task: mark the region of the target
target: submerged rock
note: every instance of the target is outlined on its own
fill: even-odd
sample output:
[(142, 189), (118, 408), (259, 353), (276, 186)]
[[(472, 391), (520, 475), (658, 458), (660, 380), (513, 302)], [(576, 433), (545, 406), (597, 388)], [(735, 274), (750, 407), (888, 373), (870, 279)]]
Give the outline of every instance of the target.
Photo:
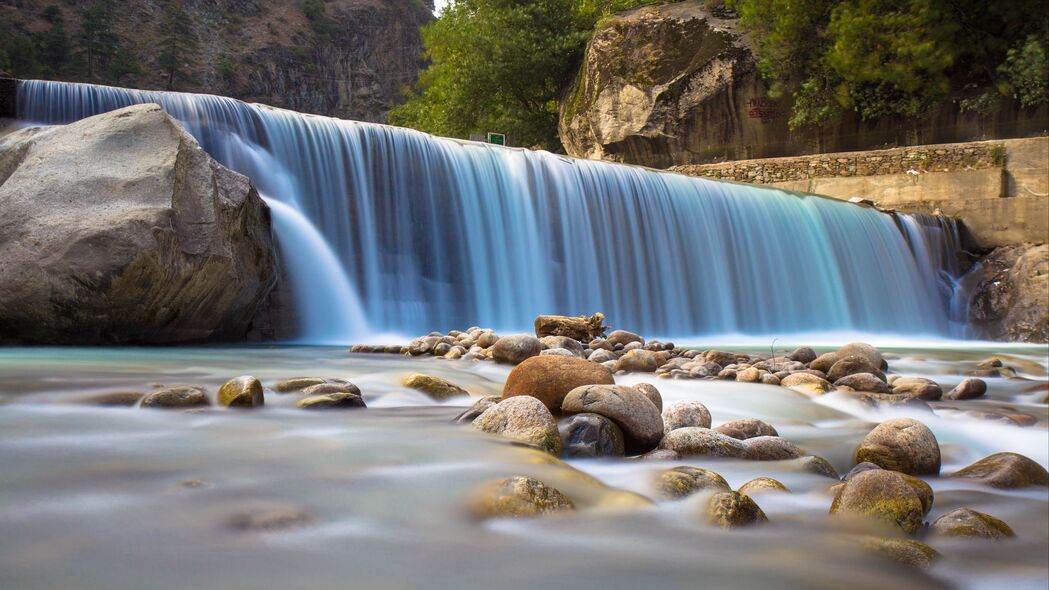
[(996, 488), (1007, 489), (1019, 488), (1031, 486), (1040, 487), (1049, 486), (1049, 472), (1036, 462), (1025, 456), (1016, 453), (1006, 452), (1000, 452), (986, 457), (950, 475), (950, 477), (972, 479)]
[(526, 359), (511, 370), (504, 384), (502, 394), (503, 398), (510, 398), (516, 396), (529, 396), (539, 399), (552, 413), (559, 413), (566, 394), (577, 387), (594, 384), (614, 384), (614, 378), (611, 371), (606, 367), (574, 357), (537, 356)]
[(278, 381), (274, 386), (274, 390), (280, 393), (286, 393), (300, 391), (312, 386), (328, 383), (339, 383), (344, 384), (349, 382), (339, 379), (329, 379), (317, 377), (295, 377)]
[(941, 460), (939, 446), (935, 436), (924, 424), (909, 418), (898, 418), (883, 422), (873, 429), (861, 442), (854, 456), (857, 462), (867, 461), (878, 465), (883, 468), (913, 475), (935, 475), (939, 473)]
[(891, 393), (895, 395), (901, 395), (926, 401), (935, 401), (941, 399), (943, 392), (941, 387), (936, 383), (929, 379), (914, 377), (901, 377), (894, 380), (891, 385), (892, 389)]
[(445, 379), (431, 375), (418, 373), (412, 373), (404, 377), (401, 382), (403, 386), (422, 392), (436, 400), (444, 400), (456, 397), (469, 396), (469, 393), (461, 387)]
[(334, 409), (344, 409), (367, 408), (366, 403), (360, 395), (348, 392), (336, 392), (320, 395), (311, 395), (301, 399), (296, 402), (296, 406), (301, 409), (315, 410)]
[(502, 436), (534, 445), (556, 456), (560, 456), (562, 448), (560, 435), (554, 417), (540, 400), (529, 396), (516, 396), (504, 400), (486, 410), (472, 422), (475, 429)]
[(731, 490), (730, 486), (722, 476), (710, 470), (687, 466), (681, 466), (661, 471), (656, 477), (655, 487), (660, 496), (669, 499), (678, 499), (700, 491), (711, 490), (727, 492)]
[(228, 519), (227, 524), (230, 528), (244, 532), (270, 532), (303, 526), (309, 523), (311, 519), (307, 513), (297, 506), (280, 504), (282, 505), (262, 505), (248, 508), (234, 515)]
[(741, 441), (706, 428), (690, 427), (685, 427), (672, 430), (666, 434), (660, 444), (660, 448), (672, 450), (682, 457), (703, 456), (739, 458), (749, 458), (749, 451)]
[(201, 386), (177, 386), (152, 393), (142, 399), (140, 406), (144, 408), (173, 408), (177, 409), (210, 406), (210, 401), (206, 392)]
[(223, 384), (218, 391), (218, 404), (227, 407), (247, 408), (260, 407), (264, 405), (264, 396), (262, 384), (259, 380), (251, 376), (241, 376), (230, 380)]
[(562, 442), (563, 454), (567, 457), (574, 457), (578, 458), (589, 457), (623, 456), (625, 452), (624, 436), (620, 428), (611, 420), (601, 415), (590, 413), (579, 413), (562, 420), (558, 426)]
[(869, 536), (863, 536), (855, 539), (855, 543), (865, 549), (902, 564), (918, 568), (927, 568), (942, 556), (934, 549), (923, 543), (910, 539)]
[(855, 373), (842, 377), (834, 382), (834, 388), (840, 388), (847, 387), (856, 391), (862, 392), (885, 393), (890, 393), (889, 385), (873, 374), (869, 373)]
[(832, 384), (827, 380), (813, 374), (804, 372), (792, 373), (781, 379), (780, 385), (786, 387), (810, 394), (818, 395), (823, 394), (833, 389)]
[(339, 393), (348, 393), (360, 396), (362, 395), (359, 389), (353, 384), (349, 382), (340, 380), (336, 382), (330, 382), (311, 385), (298, 392), (305, 396), (311, 396), (332, 394)]
[(973, 537), (997, 540), (1015, 536), (1013, 530), (1003, 521), (990, 515), (967, 508), (959, 508), (943, 515), (931, 524), (931, 529), (934, 534), (946, 537)]
[(691, 427), (709, 428), (711, 424), (711, 416), (709, 410), (701, 403), (697, 401), (678, 401), (667, 407), (663, 414), (664, 428), (665, 433), (678, 428)]
[(742, 494), (749, 496), (764, 493), (790, 493), (790, 490), (782, 483), (775, 479), (768, 477), (757, 477), (742, 484), (737, 491)]
[(978, 398), (984, 396), (987, 391), (987, 385), (985, 381), (981, 379), (973, 377), (969, 377), (964, 379), (954, 388), (943, 396), (946, 400), (965, 400)]
[(759, 436), (747, 439), (743, 441), (750, 459), (761, 461), (774, 461), (795, 459), (804, 455), (803, 450), (793, 443), (783, 438), (776, 436)]
[(453, 422), (460, 424), (467, 424), (471, 423), (486, 410), (500, 402), (502, 398), (498, 396), (487, 396), (479, 399), (469, 408), (464, 411), (454, 418)]
[(487, 482), (475, 493), (469, 510), (476, 516), (482, 518), (508, 517), (513, 518), (533, 517), (574, 510), (575, 507), (571, 499), (559, 490), (531, 477), (523, 476), (516, 476)]
[(768, 520), (766, 515), (750, 496), (735, 491), (727, 491), (714, 494), (706, 505), (705, 521), (709, 524), (725, 528), (734, 528), (767, 522)]
[(831, 506), (830, 514), (851, 517), (879, 523), (889, 528), (913, 535), (920, 530), (924, 513), (922, 501), (916, 492), (898, 473), (882, 469), (863, 471), (856, 475), (844, 484)]
[(744, 418), (727, 422), (720, 425), (713, 429), (717, 432), (736, 439), (743, 440), (755, 437), (764, 436), (778, 436), (778, 432), (770, 425), (760, 420), (752, 418)]
[(563, 401), (562, 410), (567, 413), (589, 412), (598, 414), (610, 419), (618, 425), (624, 433), (626, 452), (631, 455), (641, 454), (655, 448), (659, 443), (663, 435), (663, 424), (660, 412), (647, 396), (635, 388), (622, 385), (587, 385), (571, 390)]

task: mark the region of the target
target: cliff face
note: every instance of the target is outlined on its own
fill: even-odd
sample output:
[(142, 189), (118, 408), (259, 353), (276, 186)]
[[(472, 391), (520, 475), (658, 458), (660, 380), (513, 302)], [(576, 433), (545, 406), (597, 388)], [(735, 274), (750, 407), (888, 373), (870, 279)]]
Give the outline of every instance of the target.
[[(381, 122), (389, 108), (402, 100), (401, 88), (413, 82), (423, 65), (419, 28), (432, 19), (432, 0), (330, 0), (312, 3), (323, 10), (307, 17), (306, 2), (271, 0), (188, 0), (179, 3), (188, 15), (198, 46), (183, 59), (188, 76), (175, 80), (173, 90), (218, 94), (295, 110), (352, 119)], [(164, 32), (164, 2), (157, 0), (127, 0), (113, 3), (113, 27), (137, 62), (138, 71), (111, 82), (146, 89), (168, 89), (168, 76), (160, 62)], [(51, 26), (42, 13), (51, 5), (60, 11), (72, 43), (81, 26), (86, 3), (25, 0), (0, 6), (0, 17), (17, 31), (29, 34), (45, 31)], [(101, 82), (79, 72), (54, 76), (66, 81)], [(15, 77), (34, 77), (23, 72), (11, 71)]]
[(559, 133), (567, 152), (574, 156), (663, 167), (731, 160), (858, 150), (884, 146), (947, 143), (993, 138), (1017, 137), (1044, 132), (1047, 108), (1023, 110), (1009, 103), (992, 116), (964, 115), (953, 102), (917, 121), (890, 119), (863, 122), (856, 115), (845, 115), (838, 123), (816, 130), (795, 133), (789, 129), (791, 98), (773, 99), (756, 68), (754, 54), (746, 36), (739, 32), (736, 19), (725, 13), (712, 14), (705, 0), (686, 1), (630, 10), (600, 24), (589, 43), (577, 78), (562, 102)]

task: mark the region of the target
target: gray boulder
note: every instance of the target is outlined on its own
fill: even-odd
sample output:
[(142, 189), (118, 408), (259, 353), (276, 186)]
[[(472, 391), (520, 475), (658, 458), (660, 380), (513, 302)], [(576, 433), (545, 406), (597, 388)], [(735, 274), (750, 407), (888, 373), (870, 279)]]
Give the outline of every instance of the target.
[(122, 109), (63, 126), (24, 129), (0, 138), (0, 303), (0, 333), (10, 340), (41, 343), (133, 343), (154, 344), (243, 338), (261, 304), (275, 285), (276, 276), (268, 209), (248, 179), (217, 164), (177, 122), (152, 103)]

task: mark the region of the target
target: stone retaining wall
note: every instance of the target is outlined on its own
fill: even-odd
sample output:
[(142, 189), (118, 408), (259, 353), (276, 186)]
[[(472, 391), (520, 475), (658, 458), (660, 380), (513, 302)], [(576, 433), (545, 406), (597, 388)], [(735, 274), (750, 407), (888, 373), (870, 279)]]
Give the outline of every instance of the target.
[(724, 180), (766, 185), (801, 192), (824, 195), (847, 200), (856, 197), (873, 201), (880, 207), (908, 212), (938, 213), (961, 219), (968, 230), (974, 246), (984, 248), (1049, 241), (1049, 137), (1031, 138), (920, 146), (879, 150), (680, 166), (670, 169), (686, 174)]

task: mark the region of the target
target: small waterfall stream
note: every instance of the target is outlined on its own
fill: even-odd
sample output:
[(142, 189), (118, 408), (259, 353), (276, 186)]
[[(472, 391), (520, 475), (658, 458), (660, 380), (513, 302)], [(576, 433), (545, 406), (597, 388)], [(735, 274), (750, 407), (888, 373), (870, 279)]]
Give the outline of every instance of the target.
[[(286, 264), (307, 266), (291, 273), (305, 341), (349, 341), (348, 325), (386, 332), (416, 333), (478, 325), (504, 330), (526, 330), (538, 313), (605, 313), (612, 324), (652, 335), (683, 337), (716, 334), (778, 335), (822, 331), (884, 333), (944, 337), (964, 334), (950, 316), (957, 233), (951, 220), (923, 221), (907, 215), (892, 216), (835, 200), (539, 152), (441, 138), (406, 129), (305, 115), (215, 96), (141, 91), (81, 84), (29, 81), (19, 85), (19, 119), (56, 125), (137, 103), (156, 102), (181, 122), (219, 162), (251, 177), (262, 193), (288, 207), (275, 217)], [(319, 290), (302, 286), (303, 277), (326, 276), (340, 291), (323, 297), (299, 297)], [(304, 219), (324, 240), (305, 239)]]

